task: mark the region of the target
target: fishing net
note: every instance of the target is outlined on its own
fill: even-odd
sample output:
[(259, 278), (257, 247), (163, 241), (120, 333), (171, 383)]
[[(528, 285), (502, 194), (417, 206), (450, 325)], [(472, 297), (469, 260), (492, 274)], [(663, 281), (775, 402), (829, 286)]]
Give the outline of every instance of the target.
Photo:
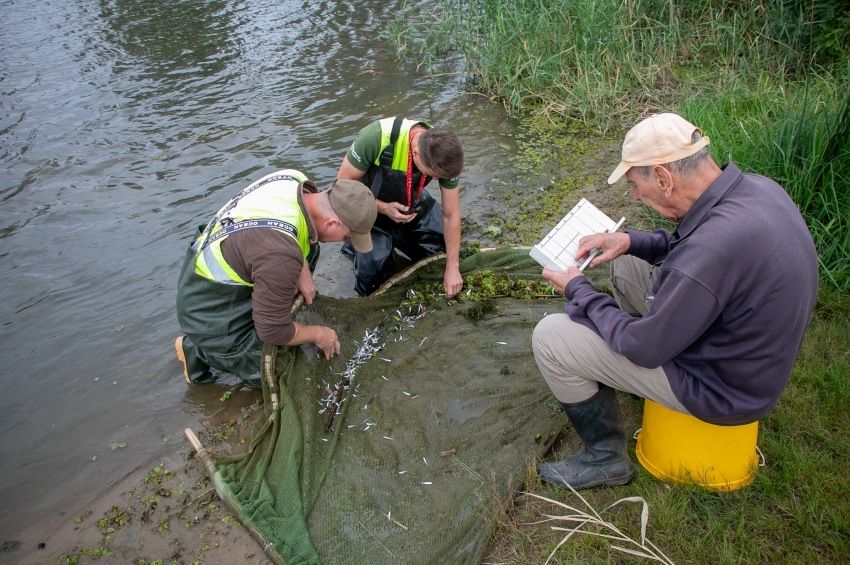
[(466, 286), (460, 300), (447, 302), (441, 295), (443, 260), (421, 263), (368, 299), (319, 299), (299, 314), (300, 322), (332, 326), (339, 334), (343, 354), (328, 362), (320, 358), (316, 349), (263, 347), (264, 413), (253, 434), (247, 455), (217, 458), (213, 476), (218, 495), (263, 544), (271, 560), (288, 563), (423, 563), (476, 562), (481, 559), (496, 516), (524, 475), (529, 456), (545, 452), (566, 420), (554, 415), (557, 406), (535, 365), (530, 345), (531, 329), (548, 312), (560, 311), (563, 303), (540, 278), (540, 267), (529, 258), (526, 250), (507, 249), (475, 254), (461, 261)]

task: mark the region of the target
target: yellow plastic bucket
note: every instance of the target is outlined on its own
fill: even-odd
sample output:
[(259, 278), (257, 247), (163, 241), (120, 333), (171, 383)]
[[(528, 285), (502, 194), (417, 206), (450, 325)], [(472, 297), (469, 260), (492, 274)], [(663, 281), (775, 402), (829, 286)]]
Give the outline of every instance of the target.
[(696, 484), (712, 490), (729, 491), (741, 488), (753, 481), (759, 462), (756, 446), (758, 431), (758, 422), (736, 426), (719, 426), (704, 422), (692, 416), (680, 413), (647, 399), (644, 404), (643, 425), (637, 436), (636, 455), (641, 465), (655, 477), (664, 481), (688, 484)]

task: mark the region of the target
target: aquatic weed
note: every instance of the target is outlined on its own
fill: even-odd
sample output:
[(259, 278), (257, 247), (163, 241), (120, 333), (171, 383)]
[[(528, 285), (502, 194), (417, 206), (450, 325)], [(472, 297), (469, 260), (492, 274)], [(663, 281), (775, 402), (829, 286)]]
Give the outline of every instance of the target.
[(167, 470), (164, 463), (160, 463), (148, 472), (144, 480), (145, 483), (148, 487), (161, 485), (164, 482), (171, 479), (175, 476), (174, 472)]
[(108, 539), (118, 530), (124, 526), (130, 523), (130, 515), (127, 510), (113, 505), (104, 515), (103, 517), (98, 520), (97, 525), (102, 534)]

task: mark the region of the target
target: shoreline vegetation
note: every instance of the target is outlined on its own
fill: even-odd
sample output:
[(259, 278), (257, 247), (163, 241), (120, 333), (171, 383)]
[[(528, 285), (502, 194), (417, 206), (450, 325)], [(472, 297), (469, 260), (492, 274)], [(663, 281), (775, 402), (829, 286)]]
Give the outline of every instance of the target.
[[(850, 447), (850, 299), (850, 6), (839, 0), (738, 1), (720, 0), (693, 3), (671, 0), (442, 0), (426, 10), (419, 6), (401, 13), (386, 30), (398, 58), (417, 61), (427, 71), (461, 68), (471, 89), (501, 103), (522, 122), (516, 164), (527, 172), (562, 159), (547, 186), (519, 191), (492, 181), (493, 198), (504, 198), (514, 212), (477, 231), (498, 243), (533, 244), (560, 216), (581, 189), (594, 191), (591, 199), (623, 205), (622, 189), (590, 187), (619, 161), (611, 148), (639, 118), (654, 112), (675, 111), (699, 125), (712, 138), (711, 151), (718, 163), (735, 162), (743, 169), (773, 178), (789, 192), (806, 220), (818, 248), (821, 284), (817, 308), (788, 386), (776, 409), (760, 422), (759, 446), (767, 462), (749, 487), (723, 495), (692, 487), (666, 486), (641, 469), (630, 485), (581, 493), (598, 510), (624, 497), (640, 496), (650, 505), (647, 535), (674, 563), (786, 562), (839, 563), (850, 553), (850, 480), (846, 474)], [(536, 461), (530, 461), (523, 488), (533, 494), (505, 502), (506, 515), (494, 517), (495, 533), (486, 563), (574, 562), (618, 562), (626, 556), (598, 535), (576, 535), (558, 548), (566, 533), (552, 531), (543, 514), (564, 514), (563, 509), (534, 495), (578, 507), (583, 505), (571, 492), (542, 484), (536, 476)], [(603, 516), (638, 540), (641, 531), (640, 512), (620, 504)], [(628, 427), (640, 427), (641, 402), (622, 395)], [(569, 429), (551, 459), (563, 458), (576, 448)], [(659, 217), (642, 213), (641, 227), (661, 225)]]

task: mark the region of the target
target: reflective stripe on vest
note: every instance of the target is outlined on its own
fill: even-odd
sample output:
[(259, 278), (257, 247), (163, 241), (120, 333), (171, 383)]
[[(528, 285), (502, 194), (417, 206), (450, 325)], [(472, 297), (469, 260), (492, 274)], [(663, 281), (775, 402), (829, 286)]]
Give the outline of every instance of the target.
[[(415, 125), (419, 124), (423, 125), (426, 129), (430, 129), (430, 126), (424, 122), (413, 120), (403, 119), (397, 140), (394, 148), (391, 169), (407, 173), (410, 131)], [(380, 119), (381, 133), (381, 141), (380, 150), (374, 162), (374, 166), (380, 166), (381, 155), (384, 149), (390, 145), (391, 133), (393, 124), (395, 117)]]
[(192, 244), (196, 251), (195, 272), (203, 277), (223, 284), (253, 286), (250, 282), (243, 280), (224, 259), (220, 244), (231, 234), (241, 230), (257, 228), (273, 229), (292, 237), (297, 243), (305, 260), (310, 251), (309, 226), (299, 204), (299, 194), (302, 183), (308, 178), (299, 171), (288, 169), (269, 174), (248, 186), (224, 205), (215, 215), (202, 235)]

